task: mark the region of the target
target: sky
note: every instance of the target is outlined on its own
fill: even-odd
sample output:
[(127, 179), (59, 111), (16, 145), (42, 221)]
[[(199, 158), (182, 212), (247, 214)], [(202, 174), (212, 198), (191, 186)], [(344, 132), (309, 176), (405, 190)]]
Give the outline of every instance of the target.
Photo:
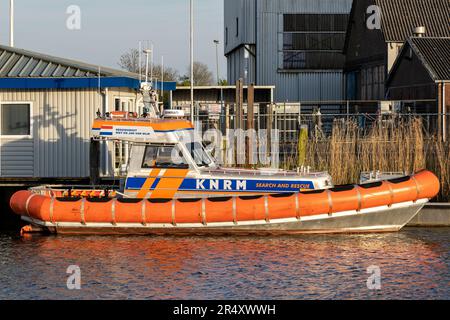
[[(120, 56), (131, 48), (138, 48), (140, 40), (153, 42), (155, 63), (159, 64), (164, 55), (164, 65), (177, 69), (180, 74), (186, 74), (189, 66), (189, 0), (37, 0), (15, 0), (15, 46), (21, 48), (108, 67), (119, 68), (118, 63)], [(195, 0), (195, 60), (206, 63), (214, 74), (216, 73), (216, 52), (214, 40), (218, 39), (221, 43), (219, 49), (219, 66), (221, 78), (226, 78), (226, 60), (223, 54), (223, 0)], [(0, 43), (9, 45), (9, 0), (0, 0)], [(77, 5), (81, 11), (81, 30), (71, 30), (66, 26), (70, 15), (66, 12), (70, 5)]]

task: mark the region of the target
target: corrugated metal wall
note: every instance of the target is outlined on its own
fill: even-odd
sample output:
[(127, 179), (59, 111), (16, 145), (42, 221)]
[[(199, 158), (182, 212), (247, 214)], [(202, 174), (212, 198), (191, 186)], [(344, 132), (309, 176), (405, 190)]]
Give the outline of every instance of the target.
[[(253, 44), (256, 42), (255, 29), (256, 24), (255, 19), (256, 19), (255, 10), (256, 0), (224, 0), (224, 17), (225, 25), (224, 29), (225, 49), (225, 55), (242, 44)], [(239, 21), (239, 33), (236, 37), (236, 17)], [(228, 38), (226, 33), (226, 31), (228, 29)]]
[[(32, 138), (15, 138), (1, 137), (1, 177), (69, 178), (84, 178), (89, 176), (89, 153), (90, 129), (98, 109), (102, 110), (104, 101), (102, 96), (95, 90), (0, 90), (0, 102), (23, 102), (32, 104)], [(109, 90), (109, 109), (113, 110), (114, 97), (128, 94), (126, 92)], [(135, 93), (129, 91), (128, 95), (135, 98)]]
[[(257, 0), (257, 7), (256, 54), (256, 76), (258, 85), (275, 85), (275, 101), (281, 102), (288, 101), (312, 101), (335, 100), (343, 99), (343, 75), (341, 70), (332, 70), (296, 72), (287, 72), (279, 71), (282, 61), (282, 56), (279, 51), (282, 45), (282, 29), (284, 13), (325, 13), (350, 14), (352, 0)], [(241, 54), (237, 51), (228, 56), (228, 79), (230, 83), (235, 83), (235, 81), (242, 72)], [(225, 25), (232, 26), (239, 13), (243, 12), (242, 1), (225, 1)], [(238, 38), (228, 45), (226, 51), (241, 44), (246, 44), (245, 39)], [(255, 12), (244, 17), (249, 21), (242, 25), (255, 25)]]
[[(248, 55), (248, 62), (245, 58), (245, 54), (246, 48), (242, 47), (229, 54), (228, 58), (227, 67), (228, 77), (231, 85), (235, 85), (236, 81), (240, 78), (244, 79), (246, 84), (255, 83), (256, 79), (256, 61), (255, 57), (251, 54)], [(255, 51), (255, 45), (249, 45), (250, 51), (254, 53)], [(245, 71), (247, 68), (247, 78), (245, 78)], [(248, 66), (245, 65), (248, 63)]]
[(258, 2), (258, 30), (257, 53), (257, 68), (258, 84), (265, 85), (276, 85), (275, 96), (275, 101), (308, 101), (339, 100), (343, 98), (343, 76), (342, 71), (332, 71), (278, 72), (282, 62), (282, 56), (279, 52), (280, 44), (280, 40), (282, 46), (282, 37), (281, 33), (283, 24), (283, 13), (350, 13), (352, 0), (279, 0), (275, 1), (267, 0), (262, 0)]

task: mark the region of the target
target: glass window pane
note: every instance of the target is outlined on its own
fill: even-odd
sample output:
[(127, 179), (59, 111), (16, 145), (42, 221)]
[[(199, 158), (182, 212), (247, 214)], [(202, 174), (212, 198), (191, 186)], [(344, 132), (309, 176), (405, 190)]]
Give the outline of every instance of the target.
[(1, 122), (2, 126), (1, 130), (1, 134), (6, 136), (11, 135), (30, 135), (30, 104), (2, 104), (1, 107)]
[(142, 166), (143, 169), (158, 168), (184, 168), (188, 167), (186, 162), (181, 152), (178, 147), (174, 146), (151, 145), (146, 147), (143, 161)]

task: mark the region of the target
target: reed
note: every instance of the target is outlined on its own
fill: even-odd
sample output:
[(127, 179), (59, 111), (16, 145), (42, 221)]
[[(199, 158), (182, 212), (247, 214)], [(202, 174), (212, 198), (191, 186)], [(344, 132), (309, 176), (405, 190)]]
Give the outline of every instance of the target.
[[(441, 182), (441, 192), (437, 200), (444, 201), (450, 201), (450, 143), (445, 143), (433, 136), (429, 136), (425, 132), (421, 118), (413, 117), (409, 118), (397, 118), (375, 121), (369, 129), (363, 130), (358, 127), (356, 119), (340, 119), (334, 121), (332, 133), (329, 137), (310, 137), (307, 143), (305, 164), (317, 170), (327, 171), (332, 175), (335, 184), (346, 184), (358, 182), (361, 172), (373, 171), (394, 172), (409, 174), (426, 168), (434, 172), (439, 178)], [(284, 167), (292, 169), (298, 162), (295, 154), (289, 154), (285, 160)]]

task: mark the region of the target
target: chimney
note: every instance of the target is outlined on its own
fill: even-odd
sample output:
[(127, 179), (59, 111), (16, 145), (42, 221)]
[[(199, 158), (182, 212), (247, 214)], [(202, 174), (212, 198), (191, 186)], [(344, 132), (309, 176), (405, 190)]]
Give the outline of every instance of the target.
[(13, 47), (14, 47), (14, 0), (10, 0), (10, 46)]
[(419, 37), (423, 37), (426, 33), (426, 27), (424, 26), (419, 26), (414, 29), (414, 36)]

